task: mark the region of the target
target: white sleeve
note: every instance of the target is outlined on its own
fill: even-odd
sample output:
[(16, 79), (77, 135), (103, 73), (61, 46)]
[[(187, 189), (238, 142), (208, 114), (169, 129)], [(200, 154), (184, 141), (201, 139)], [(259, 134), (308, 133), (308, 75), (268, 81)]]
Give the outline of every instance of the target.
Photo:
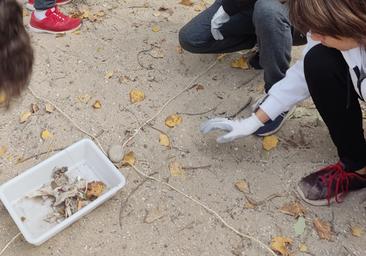
[(302, 53), (302, 59), (297, 61), (292, 67), (288, 69), (284, 78), (272, 86), (268, 93), (269, 97), (261, 104), (260, 108), (273, 120), (279, 115), (283, 112), (288, 110), (299, 102), (311, 96), (310, 95), (307, 84), (305, 80), (304, 72), (303, 67), (303, 60), (305, 55), (311, 48), (320, 43), (314, 41), (310, 38), (310, 34), (308, 32), (307, 38), (308, 42), (304, 49)]

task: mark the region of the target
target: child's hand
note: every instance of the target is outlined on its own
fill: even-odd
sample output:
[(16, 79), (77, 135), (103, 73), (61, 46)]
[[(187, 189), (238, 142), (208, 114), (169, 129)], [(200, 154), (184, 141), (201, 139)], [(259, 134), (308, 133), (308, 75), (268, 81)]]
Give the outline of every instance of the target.
[(211, 119), (204, 124), (200, 127), (200, 131), (205, 135), (212, 130), (217, 129), (229, 132), (228, 133), (217, 138), (217, 143), (226, 143), (236, 139), (245, 137), (253, 133), (261, 127), (264, 126), (253, 112), (252, 116), (246, 119), (236, 120), (231, 120), (227, 118), (217, 118)]

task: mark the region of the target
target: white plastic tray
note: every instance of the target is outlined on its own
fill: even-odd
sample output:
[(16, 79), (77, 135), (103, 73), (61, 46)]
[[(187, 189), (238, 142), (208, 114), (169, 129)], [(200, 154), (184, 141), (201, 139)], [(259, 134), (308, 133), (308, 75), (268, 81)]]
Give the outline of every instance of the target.
[[(0, 187), (0, 198), (25, 238), (30, 244), (39, 245), (58, 233), (77, 220), (94, 209), (113, 196), (125, 185), (125, 178), (119, 171), (93, 142), (89, 139), (83, 139), (35, 166), (9, 181), (4, 184)], [(67, 175), (74, 180), (78, 175), (88, 180), (88, 182), (95, 181), (102, 181), (110, 189), (92, 202), (60, 223), (49, 223), (43, 220), (47, 214), (54, 212), (51, 206), (51, 200), (42, 201), (42, 198), (34, 198), (30, 199), (25, 197), (26, 193), (39, 189), (51, 178), (52, 172), (55, 167), (59, 168), (67, 165), (68, 169)], [(25, 216), (24, 222), (20, 219)]]

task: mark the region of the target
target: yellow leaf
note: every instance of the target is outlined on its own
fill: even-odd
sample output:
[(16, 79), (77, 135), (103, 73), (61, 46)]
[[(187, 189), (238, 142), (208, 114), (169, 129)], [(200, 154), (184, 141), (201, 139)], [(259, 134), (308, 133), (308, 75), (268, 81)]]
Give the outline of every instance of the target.
[(80, 30), (77, 30), (73, 32), (73, 34), (78, 35), (80, 34)]
[(12, 162), (11, 161), (13, 160), (12, 156), (9, 156), (8, 161)]
[(111, 72), (107, 73), (105, 77), (106, 78), (108, 79), (112, 77), (114, 73), (112, 70)]
[(201, 11), (199, 7), (195, 7), (195, 9), (194, 10), (198, 12), (200, 12)]
[(33, 108), (33, 113), (36, 113), (39, 109), (39, 107), (37, 105), (33, 104), (31, 104), (32, 110)]
[(216, 54), (216, 59), (221, 60), (219, 61), (224, 61), (226, 59), (225, 54)]
[(300, 203), (295, 203), (291, 205), (287, 204), (280, 208), (281, 211), (285, 213), (288, 212), (294, 213), (296, 216), (297, 217), (302, 216), (302, 215), (307, 213), (308, 211), (304, 208), (303, 207)]
[(98, 52), (103, 49), (103, 47), (99, 47), (97, 50)]
[(78, 98), (81, 103), (83, 103), (83, 101), (81, 97), (79, 95)]
[(263, 93), (264, 89), (265, 89), (264, 86), (265, 85), (261, 85), (257, 87), (257, 92), (262, 93)]
[(178, 4), (181, 4), (187, 6), (192, 6), (195, 5), (191, 2), (190, 1), (190, 0), (183, 0)]
[(249, 184), (246, 180), (238, 180), (240, 181), (236, 183), (235, 186), (241, 191), (245, 193), (250, 193), (250, 189)]
[(102, 10), (100, 10), (97, 15), (98, 16), (100, 17), (105, 15), (104, 11)]
[(263, 142), (263, 147), (265, 150), (269, 150), (277, 146), (278, 140), (274, 135), (270, 135), (272, 136), (268, 136), (264, 137)]
[(45, 103), (46, 112), (52, 113), (53, 112), (55, 108), (51, 103), (47, 102), (48, 103)]
[(0, 155), (0, 156), (4, 154), (5, 152), (6, 154), (7, 148), (5, 146), (1, 146)]
[(279, 252), (284, 256), (288, 254), (289, 254), (288, 249), (287, 251), (286, 244), (288, 243), (292, 244), (292, 239), (288, 238), (279, 237), (275, 237), (275, 238), (271, 240), (274, 242), (270, 247), (272, 250)]
[(160, 30), (157, 28), (153, 28), (152, 31), (154, 32), (158, 32)]
[(170, 145), (170, 141), (167, 135), (163, 134), (160, 134), (159, 136), (159, 140), (160, 144), (165, 145), (163, 146), (169, 147)]
[(53, 137), (53, 135), (47, 130), (46, 130), (42, 132), (41, 136), (44, 141), (45, 139), (45, 138), (49, 137)]
[(152, 57), (157, 58), (163, 58), (164, 57), (164, 53), (160, 50), (158, 51), (153, 53), (149, 53)]
[(124, 157), (122, 161), (123, 162), (122, 166), (131, 166), (131, 164), (134, 165), (135, 161), (134, 152), (130, 151), (132, 152), (130, 152), (124, 156)]
[(17, 164), (23, 159), (23, 155), (20, 155), (17, 159), (15, 163), (16, 164)]
[(180, 53), (181, 55), (182, 51), (182, 47), (181, 46), (177, 46), (176, 48), (176, 52)]
[(97, 101), (93, 104), (93, 107), (98, 109), (99, 108), (101, 107), (100, 101), (99, 100), (95, 100)]
[(83, 18), (87, 18), (89, 15), (87, 10), (84, 10), (83, 13)]
[(22, 123), (26, 122), (31, 115), (31, 112), (26, 110), (27, 111), (23, 111), (20, 116), (20, 123)]
[(361, 237), (361, 235), (363, 232), (363, 230), (359, 227), (358, 227), (356, 223), (351, 220), (350, 221), (350, 228), (352, 232), (352, 235), (357, 237)]
[(299, 246), (298, 244), (300, 251), (304, 252), (308, 251), (308, 248), (305, 244), (299, 243)]
[(206, 2), (202, 2), (200, 3), (201, 7), (202, 7), (206, 5)]
[(199, 90), (203, 90), (205, 88), (201, 85), (198, 85), (196, 89), (198, 91)]
[(320, 238), (323, 239), (331, 240), (331, 230), (329, 226), (325, 223), (319, 219), (318, 218), (313, 221), (313, 222), (316, 229)]
[(180, 163), (176, 162), (170, 162), (169, 164), (169, 168), (172, 177), (181, 177), (181, 178), (183, 181), (186, 180), (185, 172)]
[(2, 94), (0, 94), (0, 104), (4, 102), (5, 100), (5, 96)]
[(249, 208), (253, 209), (255, 206), (253, 203), (247, 202), (246, 204), (248, 208)]
[(182, 122), (182, 117), (177, 114), (178, 115), (170, 115), (170, 116), (166, 118), (165, 122), (169, 127), (173, 127), (178, 124)]
[(232, 62), (231, 66), (235, 68), (249, 69), (247, 68), (249, 68), (246, 62), (243, 58), (240, 58), (240, 59), (236, 61), (232, 61)]
[(23, 12), (23, 17), (27, 16), (28, 15), (28, 11), (26, 10), (24, 11)]
[(140, 91), (132, 90), (130, 93), (130, 98), (132, 103), (138, 102), (144, 100), (145, 96), (145, 94), (144, 93)]
[(91, 96), (87, 94), (86, 95), (85, 93), (84, 98), (86, 104), (91, 98)]
[(64, 37), (66, 34), (67, 33), (57, 33), (56, 36), (56, 38)]

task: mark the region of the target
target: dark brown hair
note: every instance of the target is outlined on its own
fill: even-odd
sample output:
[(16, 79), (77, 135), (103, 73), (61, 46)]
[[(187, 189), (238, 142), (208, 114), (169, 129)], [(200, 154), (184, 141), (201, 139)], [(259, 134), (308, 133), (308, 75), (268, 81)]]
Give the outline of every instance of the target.
[(366, 0), (289, 0), (288, 3), (290, 18), (293, 26), (298, 30), (304, 33), (311, 31), (326, 36), (330, 36), (338, 39), (341, 37), (345, 37), (352, 38), (361, 45), (366, 46)]
[(8, 108), (11, 99), (15, 96), (19, 95), (24, 88), (28, 85), (32, 70), (33, 60), (33, 51), (28, 34), (25, 29), (23, 22), (22, 7), (14, 0), (0, 0), (0, 92), (5, 95), (5, 103)]

